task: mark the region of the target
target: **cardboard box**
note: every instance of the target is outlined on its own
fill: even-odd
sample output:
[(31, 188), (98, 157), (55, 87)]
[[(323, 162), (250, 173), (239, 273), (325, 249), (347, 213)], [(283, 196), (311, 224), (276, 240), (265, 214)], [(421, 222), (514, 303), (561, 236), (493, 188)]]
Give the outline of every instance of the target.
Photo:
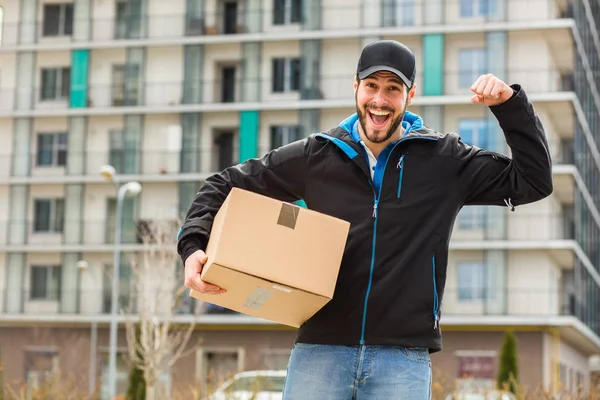
[(330, 216), (234, 187), (226, 199), (215, 218), (206, 252), (208, 259), (201, 274), (202, 279), (227, 290), (226, 294), (208, 295), (191, 290), (190, 296), (249, 315), (295, 327), (301, 325), (332, 299), (350, 225), (348, 222)]

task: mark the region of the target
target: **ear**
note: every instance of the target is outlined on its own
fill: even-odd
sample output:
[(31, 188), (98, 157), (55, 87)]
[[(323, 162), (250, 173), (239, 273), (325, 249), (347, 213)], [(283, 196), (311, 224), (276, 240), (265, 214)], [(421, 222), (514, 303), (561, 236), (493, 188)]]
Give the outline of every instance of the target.
[(356, 92), (358, 88), (358, 80), (356, 76), (355, 75), (353, 86), (354, 93), (356, 96)]
[(407, 98), (407, 105), (411, 104), (416, 92), (416, 89), (417, 85), (415, 84), (414, 83), (412, 87), (409, 91)]

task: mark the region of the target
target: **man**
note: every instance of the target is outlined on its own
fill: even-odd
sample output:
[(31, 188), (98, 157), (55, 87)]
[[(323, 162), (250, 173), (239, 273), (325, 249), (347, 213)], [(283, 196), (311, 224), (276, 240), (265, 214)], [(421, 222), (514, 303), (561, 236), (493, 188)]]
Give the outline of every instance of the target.
[(480, 76), (472, 86), (472, 104), (488, 106), (497, 119), (512, 150), (512, 158), (463, 143), (456, 134), (442, 134), (424, 126), (420, 117), (407, 111), (415, 95), (415, 57), (408, 48), (398, 42), (385, 40), (366, 45), (360, 56), (354, 86), (357, 113), (325, 133), (316, 134), (225, 170), (207, 179), (192, 204), (179, 237), (178, 250), (185, 263), (185, 286), (201, 292), (219, 294), (225, 290), (201, 281), (199, 275), (207, 258), (204, 254), (213, 218), (232, 187), (239, 187), (289, 202), (303, 198), (309, 208), (351, 222), (351, 227), (333, 299), (299, 329), (290, 359), (283, 400), (430, 399), (431, 369), (429, 354), (441, 350), (440, 313), (445, 284), (450, 235), (457, 214), (464, 205), (516, 206), (537, 201), (550, 195), (553, 190), (550, 155), (542, 125), (522, 88), (516, 84), (510, 86), (491, 75)]

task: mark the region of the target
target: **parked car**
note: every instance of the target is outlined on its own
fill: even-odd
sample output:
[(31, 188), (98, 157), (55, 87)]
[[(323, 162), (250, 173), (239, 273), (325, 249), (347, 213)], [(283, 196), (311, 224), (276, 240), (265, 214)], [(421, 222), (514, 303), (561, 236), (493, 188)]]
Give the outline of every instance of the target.
[(256, 370), (254, 371), (246, 371), (238, 373), (224, 383), (210, 396), (210, 400), (282, 400), (283, 388), (286, 376), (286, 370)]
[(508, 392), (493, 390), (485, 390), (475, 391), (466, 390), (462, 391), (457, 391), (453, 393), (448, 395), (445, 400), (516, 400), (515, 396), (512, 393)]

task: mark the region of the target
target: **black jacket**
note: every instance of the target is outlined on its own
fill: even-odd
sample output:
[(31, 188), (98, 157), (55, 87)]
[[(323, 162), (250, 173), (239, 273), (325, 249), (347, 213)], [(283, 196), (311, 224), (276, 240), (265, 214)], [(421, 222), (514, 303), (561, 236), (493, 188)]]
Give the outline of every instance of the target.
[(483, 150), (465, 143), (455, 134), (442, 134), (425, 127), (418, 116), (407, 113), (404, 124), (408, 132), (379, 156), (374, 179), (370, 175), (367, 157), (352, 128), (357, 118), (356, 113), (327, 132), (317, 134), (274, 150), (260, 158), (249, 160), (208, 178), (193, 201), (179, 235), (178, 251), (184, 261), (193, 252), (206, 247), (213, 218), (232, 187), (239, 187), (288, 202), (303, 199), (309, 208), (351, 222), (351, 227), (333, 299), (299, 329), (297, 340), (304, 343), (394, 345), (427, 347), (432, 352), (441, 350), (441, 335), (438, 325), (446, 278), (449, 240), (457, 214), (464, 205), (516, 206), (537, 201), (551, 195), (553, 188), (550, 153), (542, 124), (520, 85), (513, 85), (516, 94), (504, 104), (490, 108), (500, 124), (512, 153), (512, 159), (504, 155)]

